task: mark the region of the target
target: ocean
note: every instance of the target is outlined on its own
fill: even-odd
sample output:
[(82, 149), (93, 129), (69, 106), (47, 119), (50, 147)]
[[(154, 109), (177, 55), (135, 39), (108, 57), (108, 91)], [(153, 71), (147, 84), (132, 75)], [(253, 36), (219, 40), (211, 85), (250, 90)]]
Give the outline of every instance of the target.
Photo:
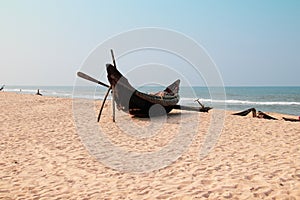
[[(199, 99), (206, 106), (210, 106), (223, 109), (240, 111), (253, 107), (264, 112), (274, 112), (299, 116), (300, 114), (300, 87), (225, 87), (226, 98), (222, 95), (222, 91), (214, 88), (198, 87), (180, 87), (180, 97), (181, 99), (179, 103), (183, 105), (195, 106), (199, 105), (194, 100)], [(35, 94), (38, 88), (44, 96), (49, 96), (67, 98), (75, 98), (97, 99), (102, 100), (107, 89), (100, 86), (78, 86), (74, 88), (71, 86), (6, 86), (4, 91), (26, 94)], [(139, 90), (144, 92), (157, 91), (162, 90), (162, 87), (140, 87)], [(223, 107), (225, 103), (226, 108)]]

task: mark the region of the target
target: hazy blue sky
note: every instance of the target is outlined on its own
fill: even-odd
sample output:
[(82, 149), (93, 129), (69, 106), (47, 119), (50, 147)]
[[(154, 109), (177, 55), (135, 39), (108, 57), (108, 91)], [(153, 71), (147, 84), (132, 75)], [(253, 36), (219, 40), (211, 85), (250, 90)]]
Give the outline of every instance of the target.
[(97, 45), (113, 35), (136, 28), (145, 27), (158, 27), (172, 29), (183, 33), (194, 39), (206, 49), (219, 68), (226, 85), (293, 85), (300, 86), (300, 1), (256, 0), (243, 1), (159, 0), (114, 1), (64, 0), (18, 0), (0, 0), (0, 84), (13, 85), (72, 85), (75, 79), (75, 74), (86, 57)]

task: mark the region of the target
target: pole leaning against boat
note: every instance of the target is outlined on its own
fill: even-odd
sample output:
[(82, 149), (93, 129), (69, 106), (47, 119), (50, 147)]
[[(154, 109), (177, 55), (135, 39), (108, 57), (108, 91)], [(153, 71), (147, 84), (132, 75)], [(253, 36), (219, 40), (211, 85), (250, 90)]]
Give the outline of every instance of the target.
[[(113, 115), (113, 122), (115, 122), (115, 94), (114, 96), (115, 92), (114, 94), (114, 88), (112, 88), (112, 101)], [(113, 61), (114, 66), (117, 67), (116, 64), (114, 54), (112, 48), (111, 50), (111, 54)]]
[[(102, 111), (104, 107), (105, 102), (110, 91), (111, 89), (112, 91), (112, 100), (113, 116), (113, 122), (115, 122), (115, 100), (114, 91), (114, 87), (110, 86), (109, 87), (106, 93), (101, 106), (98, 116), (98, 121), (97, 119), (98, 123), (100, 120), (100, 116), (101, 118)], [(111, 48), (111, 54), (114, 66), (116, 67), (116, 64), (113, 51)]]

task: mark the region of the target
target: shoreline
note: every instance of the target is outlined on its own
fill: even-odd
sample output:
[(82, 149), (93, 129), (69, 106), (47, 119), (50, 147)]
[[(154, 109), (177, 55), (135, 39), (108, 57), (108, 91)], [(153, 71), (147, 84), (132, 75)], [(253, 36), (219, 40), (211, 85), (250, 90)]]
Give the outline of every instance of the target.
[[(154, 199), (190, 199), (194, 198), (223, 199), (258, 199), (265, 198), (269, 199), (300, 198), (300, 128), (298, 123), (253, 118), (249, 116), (243, 117), (231, 115), (230, 111), (226, 111), (226, 116), (223, 129), (214, 147), (206, 157), (199, 159), (199, 151), (205, 139), (210, 126), (211, 113), (185, 114), (167, 116), (166, 124), (157, 133), (146, 138), (135, 138), (137, 132), (132, 132), (132, 135), (122, 134), (121, 128), (135, 125), (142, 130), (149, 126), (149, 120), (145, 120), (133, 118), (122, 112), (118, 112), (117, 123), (112, 123), (109, 106), (105, 107), (106, 111), (99, 125), (113, 144), (121, 148), (136, 152), (153, 152), (164, 148), (174, 138), (174, 134), (179, 130), (180, 120), (193, 121), (199, 125), (196, 134), (188, 147), (176, 161), (160, 169), (145, 173), (124, 172), (116, 170), (98, 160), (88, 152), (77, 132), (73, 111), (73, 99), (0, 92), (0, 105), (3, 109), (0, 114), (1, 149), (0, 174), (0, 198), (14, 199), (23, 198), (54, 199), (58, 198), (101, 199), (109, 198)], [(96, 102), (95, 119), (97, 114), (100, 102)], [(194, 116), (199, 117), (199, 122)]]
[[(225, 103), (227, 107), (226, 109), (238, 111), (245, 110), (253, 107), (264, 112), (271, 112), (299, 116), (300, 102), (300, 87), (290, 88), (292, 87), (226, 87), (226, 98)], [(101, 100), (104, 96), (106, 91), (103, 87), (88, 86), (80, 87), (76, 89), (69, 87), (54, 87), (49, 86), (40, 90), (46, 96), (50, 96), (74, 98), (97, 99)], [(201, 87), (197, 87), (193, 88), (195, 95), (191, 95), (183, 86), (180, 91), (180, 104), (184, 105), (195, 106), (194, 101), (195, 99), (200, 98), (202, 103), (208, 106), (216, 108), (223, 108), (222, 101), (216, 99), (212, 100), (210, 95), (207, 91), (207, 88)], [(24, 87), (24, 93), (30, 93), (35, 94), (38, 87), (30, 87), (28, 88)], [(156, 91), (161, 90), (158, 88), (144, 88), (143, 91)], [(14, 91), (18, 93), (19, 88), (10, 88), (10, 91)], [(9, 88), (7, 88), (8, 92)]]
[[(43, 97), (50, 98), (56, 98), (61, 99), (74, 101), (75, 100), (84, 100), (97, 101), (101, 103), (102, 103), (102, 99), (98, 99), (82, 98), (78, 97), (58, 96), (42, 95)], [(261, 111), (271, 115), (277, 116), (278, 120), (283, 120), (282, 117), (291, 117), (297, 119), (299, 119), (300, 115), (299, 116), (286, 113), (274, 112), (262, 110)], [(223, 109), (213, 108), (213, 110), (221, 110), (231, 114), (242, 111), (244, 110), (239, 110)], [(32, 94), (22, 93), (7, 91), (1, 91), (4, 93), (20, 95), (23, 95), (36, 96), (36, 94)], [(109, 98), (106, 100), (108, 104), (109, 103), (112, 101)], [(245, 110), (251, 108), (253, 108), (250, 106), (244, 109)], [(194, 107), (197, 107), (198, 103), (197, 105), (196, 103)]]

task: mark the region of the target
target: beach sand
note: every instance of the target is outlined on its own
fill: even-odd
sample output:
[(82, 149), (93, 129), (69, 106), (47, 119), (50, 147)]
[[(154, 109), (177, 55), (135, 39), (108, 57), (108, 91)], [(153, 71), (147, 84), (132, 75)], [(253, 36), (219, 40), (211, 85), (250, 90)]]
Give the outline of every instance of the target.
[[(174, 136), (180, 120), (197, 120), (200, 115), (199, 126), (191, 144), (175, 162), (163, 168), (149, 172), (139, 173), (118, 171), (98, 161), (84, 146), (77, 132), (72, 106), (73, 100), (69, 99), (0, 92), (0, 139), (0, 199), (207, 199), (300, 199), (300, 123), (280, 120), (276, 121), (252, 118), (251, 115), (244, 117), (229, 115), (233, 113), (227, 110), (223, 130), (215, 146), (206, 157), (199, 159), (199, 151), (208, 131), (211, 117), (213, 110), (209, 113), (172, 112), (167, 118), (162, 126), (164, 130), (158, 129), (161, 133), (146, 138), (135, 138), (122, 133), (118, 127), (118, 123), (112, 124), (110, 107), (106, 105), (101, 121), (99, 125), (116, 146), (138, 152), (148, 152), (157, 151), (165, 146)], [(133, 118), (119, 111), (116, 119), (125, 127), (133, 123), (138, 127), (148, 126), (150, 120)], [(97, 102), (94, 115), (96, 121), (97, 113), (101, 103)], [(271, 115), (280, 118), (285, 115), (271, 113)]]

